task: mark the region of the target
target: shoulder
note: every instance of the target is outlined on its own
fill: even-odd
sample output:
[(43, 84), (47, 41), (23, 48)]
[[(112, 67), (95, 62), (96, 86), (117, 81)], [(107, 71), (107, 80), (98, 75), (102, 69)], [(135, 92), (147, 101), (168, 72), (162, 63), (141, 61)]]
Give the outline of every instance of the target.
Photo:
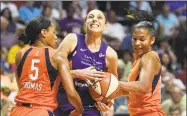
[(150, 61), (153, 62), (157, 62), (158, 64), (159, 61), (158, 56), (155, 56), (157, 55), (152, 52), (149, 52), (147, 53), (144, 55), (143, 55), (141, 60), (142, 62), (146, 62)]
[[(68, 39), (69, 41), (73, 42), (74, 40), (77, 40), (77, 35), (75, 33), (70, 33), (65, 37), (65, 39)], [(73, 40), (73, 41), (72, 41)]]
[(106, 52), (106, 57), (109, 59), (116, 59), (117, 61), (118, 57), (117, 54), (115, 50), (109, 46), (108, 45)]
[(146, 53), (146, 54), (142, 56), (141, 61), (140, 59), (141, 66), (145, 66), (143, 67), (148, 66), (149, 68), (153, 68), (158, 69), (161, 65), (158, 57), (155, 53), (151, 52), (150, 52)]

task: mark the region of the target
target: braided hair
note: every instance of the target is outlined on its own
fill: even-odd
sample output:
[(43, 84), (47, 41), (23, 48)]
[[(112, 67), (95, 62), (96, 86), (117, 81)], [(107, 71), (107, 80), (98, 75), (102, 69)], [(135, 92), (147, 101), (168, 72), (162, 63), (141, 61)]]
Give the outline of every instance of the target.
[(155, 30), (154, 26), (152, 22), (155, 21), (155, 17), (152, 16), (154, 15), (148, 14), (149, 13), (143, 10), (134, 11), (136, 10), (130, 10), (126, 9), (127, 13), (127, 17), (128, 17), (137, 23), (135, 27), (136, 28), (144, 28), (148, 29), (148, 30), (152, 36), (155, 36)]

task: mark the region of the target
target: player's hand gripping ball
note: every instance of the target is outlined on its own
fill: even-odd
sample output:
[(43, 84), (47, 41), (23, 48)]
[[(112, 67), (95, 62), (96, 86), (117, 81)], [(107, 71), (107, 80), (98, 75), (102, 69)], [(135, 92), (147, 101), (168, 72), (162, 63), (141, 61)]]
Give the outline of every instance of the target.
[(111, 102), (109, 101), (117, 97), (117, 94), (119, 90), (119, 85), (118, 80), (113, 74), (106, 72), (104, 73), (106, 77), (104, 78), (102, 78), (102, 80), (98, 82), (90, 82), (89, 85), (89, 90), (90, 94), (95, 101), (105, 103)]

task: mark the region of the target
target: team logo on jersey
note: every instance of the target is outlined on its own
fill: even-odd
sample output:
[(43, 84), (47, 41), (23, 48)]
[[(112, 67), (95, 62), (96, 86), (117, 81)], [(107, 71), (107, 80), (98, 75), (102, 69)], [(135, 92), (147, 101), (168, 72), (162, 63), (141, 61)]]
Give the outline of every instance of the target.
[(77, 52), (76, 50), (73, 54), (74, 57)]
[(106, 56), (102, 53), (100, 53), (99, 56), (100, 58)]
[(83, 52), (87, 50), (88, 49), (85, 49), (81, 48), (80, 51), (84, 51)]

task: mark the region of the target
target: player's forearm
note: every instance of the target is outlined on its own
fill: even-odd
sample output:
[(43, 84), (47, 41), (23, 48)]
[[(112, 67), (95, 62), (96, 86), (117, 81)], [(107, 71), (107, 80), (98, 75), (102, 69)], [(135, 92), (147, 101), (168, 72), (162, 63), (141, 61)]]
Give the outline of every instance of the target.
[(72, 92), (71, 95), (68, 95), (68, 99), (73, 106), (75, 107), (78, 112), (82, 114), (83, 110), (82, 103), (80, 97), (76, 91), (74, 94)]
[(121, 90), (127, 91), (131, 93), (138, 94), (145, 94), (147, 92), (147, 88), (144, 84), (139, 81), (128, 82), (124, 82), (120, 81), (119, 84)]
[(79, 78), (79, 75), (78, 77), (79, 72), (76, 70), (70, 70), (70, 75), (71, 73), (72, 78)]
[(128, 96), (129, 94), (130, 93), (122, 88), (122, 90), (120, 86), (120, 89), (118, 93), (117, 92), (117, 97), (124, 96)]

